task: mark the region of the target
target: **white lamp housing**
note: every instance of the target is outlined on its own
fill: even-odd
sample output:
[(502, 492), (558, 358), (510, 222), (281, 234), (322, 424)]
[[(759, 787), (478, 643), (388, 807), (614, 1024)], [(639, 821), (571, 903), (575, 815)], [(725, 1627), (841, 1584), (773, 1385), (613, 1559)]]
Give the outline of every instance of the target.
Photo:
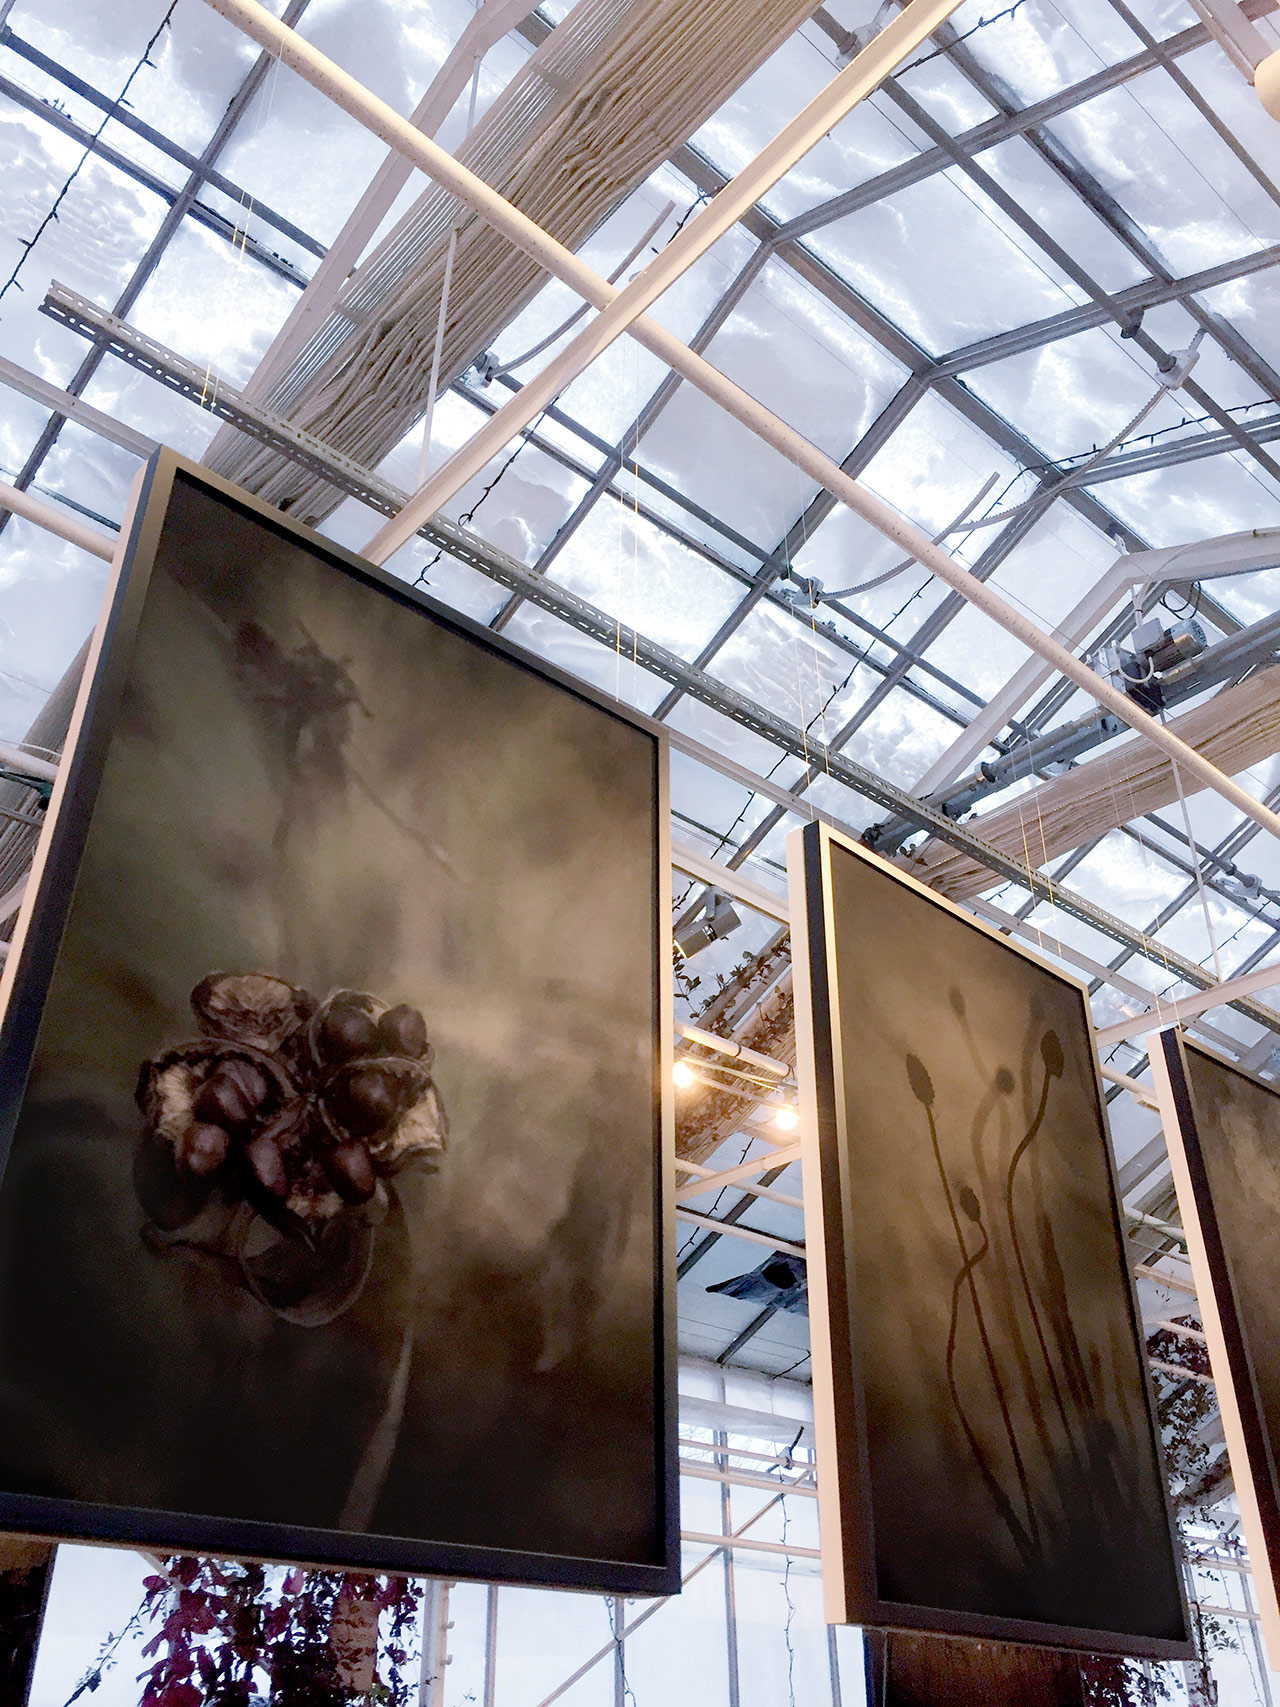
[(1280, 51), (1271, 53), (1257, 64), (1254, 70), (1254, 87), (1263, 108), (1273, 118), (1280, 120)]

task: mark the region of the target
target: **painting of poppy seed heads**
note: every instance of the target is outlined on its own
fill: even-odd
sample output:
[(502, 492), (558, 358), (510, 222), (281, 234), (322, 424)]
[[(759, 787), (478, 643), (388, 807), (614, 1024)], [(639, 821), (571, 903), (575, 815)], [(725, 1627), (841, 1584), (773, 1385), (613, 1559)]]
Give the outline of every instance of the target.
[(816, 1407), (827, 1407), (838, 1447), (819, 1473), (828, 1615), (859, 1624), (1171, 1658), (1189, 1654), (1187, 1619), (1114, 1181), (1084, 989), (826, 827), (814, 824), (791, 840), (793, 912), (802, 904), (809, 977), (796, 983), (813, 1023), (813, 1090), (821, 1165), (806, 1172), (820, 1190), (822, 1237), (807, 1240), (808, 1264), (825, 1263), (827, 1314), (812, 1321)]

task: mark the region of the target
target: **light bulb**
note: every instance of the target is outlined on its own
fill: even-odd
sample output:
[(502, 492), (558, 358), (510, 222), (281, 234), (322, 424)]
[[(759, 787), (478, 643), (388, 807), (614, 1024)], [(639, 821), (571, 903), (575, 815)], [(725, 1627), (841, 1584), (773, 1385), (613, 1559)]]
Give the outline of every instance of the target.
[(695, 1082), (695, 1076), (691, 1068), (683, 1061), (676, 1061), (672, 1071), (672, 1079), (677, 1088), (684, 1088)]
[(784, 1104), (778, 1107), (774, 1115), (774, 1124), (782, 1130), (789, 1131), (795, 1129), (798, 1124), (798, 1113), (792, 1105)]

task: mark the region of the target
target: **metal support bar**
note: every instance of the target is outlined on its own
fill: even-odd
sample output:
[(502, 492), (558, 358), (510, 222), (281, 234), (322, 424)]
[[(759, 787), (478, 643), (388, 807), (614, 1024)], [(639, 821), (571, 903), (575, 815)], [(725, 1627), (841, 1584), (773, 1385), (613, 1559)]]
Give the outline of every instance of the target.
[[(729, 1471), (683, 1459), (679, 1459), (680, 1474), (694, 1479), (707, 1480), (729, 1486), (739, 1486), (775, 1492), (779, 1486), (776, 1478), (742, 1471)], [(817, 1490), (813, 1488), (797, 1488), (790, 1491), (812, 1499), (817, 1497)]]
[(1158, 1105), (1153, 1088), (1104, 1064), (1100, 1070), (1104, 1079), (1127, 1091), (1143, 1106), (1158, 1111)]
[(713, 1534), (681, 1530), (681, 1541), (720, 1548), (724, 1546), (798, 1558), (819, 1560), (821, 1556), (819, 1550), (789, 1544), (765, 1542), (739, 1536), (727, 1538)]
[(141, 458), (147, 459), (157, 449), (157, 442), (84, 401), (79, 397), (30, 372), (8, 358), (0, 357), (0, 384), (14, 390)]
[[(182, 196), (182, 190), (133, 161), (47, 102), (31, 94), (10, 79), (0, 76), (0, 94), (44, 121), (118, 172), (138, 183), (172, 207)], [(292, 284), (303, 288), (308, 276), (291, 261), (268, 248), (236, 221), (193, 197), (186, 210), (189, 217)], [(313, 240), (307, 240), (307, 248), (318, 248)]]
[(778, 895), (742, 876), (739, 871), (704, 856), (686, 844), (673, 842), (671, 853), (672, 864), (679, 870), (699, 878), (779, 922), (789, 925), (790, 917), (785, 895)]
[(1193, 1283), (1176, 1275), (1155, 1268), (1147, 1264), (1140, 1263), (1134, 1266), (1134, 1272), (1140, 1277), (1185, 1293), (1192, 1296), (1196, 1296), (1196, 1289)]
[[(696, 1165), (678, 1159), (677, 1168), (701, 1175), (694, 1184), (677, 1187), (676, 1200), (678, 1204), (710, 1191), (755, 1179), (758, 1175), (801, 1159), (801, 1148), (798, 1144), (786, 1149), (780, 1149), (767, 1156), (753, 1159), (721, 1171), (704, 1170)], [(773, 1199), (802, 1207), (801, 1201), (775, 1192), (769, 1192)]]
[[(129, 105), (104, 94), (16, 34), (6, 25), (0, 28), (0, 47), (5, 47), (100, 110), (209, 185), (318, 258), (324, 256), (325, 248), (318, 240), (258, 200), (246, 190), (139, 117)], [(48, 102), (40, 102), (52, 119), (61, 116)], [(179, 193), (168, 185), (164, 187), (172, 194)]]

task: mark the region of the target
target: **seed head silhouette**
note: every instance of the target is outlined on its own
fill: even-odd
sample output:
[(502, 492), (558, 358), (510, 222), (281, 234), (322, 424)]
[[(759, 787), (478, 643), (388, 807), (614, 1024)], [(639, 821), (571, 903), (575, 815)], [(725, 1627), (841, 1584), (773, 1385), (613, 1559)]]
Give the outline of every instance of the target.
[(1041, 1039), (1041, 1055), (1048, 1075), (1053, 1078), (1062, 1076), (1065, 1068), (1065, 1059), (1061, 1042), (1055, 1030), (1049, 1029)]
[(916, 1099), (928, 1109), (932, 1106), (935, 1096), (934, 1087), (929, 1074), (921, 1061), (913, 1054), (907, 1054), (906, 1059), (906, 1068), (912, 1092)]
[(966, 1005), (964, 995), (960, 988), (952, 986), (948, 994), (949, 1004), (956, 1015), (963, 1020), (966, 1016)]
[(981, 1222), (981, 1205), (974, 1191), (968, 1185), (961, 1187), (958, 1197), (961, 1209), (970, 1220), (976, 1223)]
[(1016, 1086), (1014, 1076), (1008, 1068), (1002, 1067), (997, 1070), (995, 1077), (995, 1089), (1002, 1094), (1011, 1094)]

